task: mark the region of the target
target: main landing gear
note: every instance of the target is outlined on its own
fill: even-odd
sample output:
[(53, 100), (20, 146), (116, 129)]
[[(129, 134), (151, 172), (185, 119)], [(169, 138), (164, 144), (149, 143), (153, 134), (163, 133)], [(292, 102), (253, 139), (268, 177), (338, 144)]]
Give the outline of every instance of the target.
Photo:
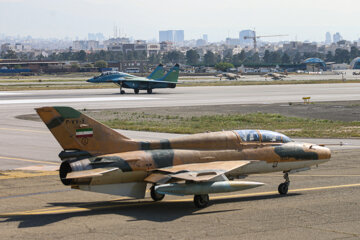
[(134, 91), (135, 94), (138, 94), (139, 93), (139, 89), (135, 88)]
[(152, 89), (147, 89), (147, 93), (150, 94), (152, 94)]
[(201, 195), (194, 195), (194, 202), (195, 206), (199, 208), (203, 208), (207, 206), (208, 206), (209, 202), (209, 195), (207, 194), (203, 194)]
[(163, 194), (157, 193), (155, 190), (155, 185), (154, 185), (150, 188), (150, 192), (151, 198), (155, 201), (160, 201), (166, 196)]
[(288, 193), (288, 189), (290, 184), (289, 176), (287, 172), (283, 174), (285, 175), (284, 176), (285, 182), (280, 184), (278, 187), (278, 190), (279, 194), (284, 195), (286, 195)]

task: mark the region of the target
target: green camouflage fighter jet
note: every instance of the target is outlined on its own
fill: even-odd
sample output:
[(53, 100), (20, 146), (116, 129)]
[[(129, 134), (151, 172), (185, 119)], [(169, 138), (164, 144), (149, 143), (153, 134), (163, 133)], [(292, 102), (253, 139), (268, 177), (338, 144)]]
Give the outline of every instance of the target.
[(160, 64), (148, 77), (140, 77), (132, 75), (127, 73), (115, 71), (105, 72), (100, 75), (87, 80), (87, 82), (94, 83), (114, 83), (120, 86), (120, 93), (125, 94), (123, 88), (127, 88), (134, 89), (134, 93), (138, 94), (140, 90), (147, 90), (147, 94), (151, 94), (153, 89), (158, 88), (175, 88), (178, 80), (179, 72), (179, 65), (177, 64), (173, 67), (164, 75), (163, 65)]
[(251, 174), (256, 174), (274, 172), (283, 172), (285, 181), (279, 185), (278, 190), (280, 194), (287, 194), (290, 182), (289, 174), (310, 169), (310, 167), (326, 162), (330, 159), (331, 153), (329, 149), (325, 147), (308, 143), (295, 142), (283, 134), (264, 130), (238, 130), (195, 134), (171, 139), (148, 141), (139, 141), (131, 139), (83, 114), (70, 107), (44, 107), (36, 109), (38, 114), (64, 150), (59, 155), (62, 161), (59, 172), (62, 183), (76, 189), (139, 198), (144, 198), (147, 184), (151, 185), (150, 192), (153, 200), (158, 201), (163, 199), (165, 194), (178, 195), (194, 195), (194, 202), (197, 207), (206, 207), (209, 202), (208, 194), (238, 191), (261, 186), (264, 183), (239, 180)]

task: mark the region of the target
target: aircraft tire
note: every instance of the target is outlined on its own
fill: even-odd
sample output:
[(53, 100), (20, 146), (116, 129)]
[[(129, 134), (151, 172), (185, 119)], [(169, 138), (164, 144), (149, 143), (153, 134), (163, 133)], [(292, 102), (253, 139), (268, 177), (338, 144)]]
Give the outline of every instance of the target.
[(155, 188), (154, 184), (150, 189), (150, 193), (151, 197), (154, 201), (161, 201), (165, 196), (165, 194), (161, 194), (156, 192), (154, 186)]
[(136, 94), (140, 93), (139, 92), (139, 89), (136, 89), (135, 87), (134, 92)]
[(206, 208), (204, 207), (208, 206), (209, 202), (209, 195), (207, 194), (204, 194), (200, 195), (194, 195), (194, 203), (197, 208)]
[(286, 195), (288, 193), (288, 189), (289, 185), (288, 183), (281, 183), (280, 185), (279, 183), (278, 190), (279, 194), (284, 195)]
[(152, 89), (147, 89), (147, 93), (150, 94), (152, 94)]
[(125, 92), (126, 91), (122, 90), (121, 89), (120, 94), (125, 94)]

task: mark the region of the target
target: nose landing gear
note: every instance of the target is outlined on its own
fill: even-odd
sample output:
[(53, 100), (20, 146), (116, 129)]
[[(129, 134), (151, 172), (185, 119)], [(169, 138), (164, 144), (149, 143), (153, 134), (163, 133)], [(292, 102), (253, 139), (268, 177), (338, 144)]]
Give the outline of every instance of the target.
[(284, 195), (286, 195), (288, 193), (288, 189), (290, 184), (289, 176), (287, 172), (283, 174), (285, 175), (284, 176), (285, 182), (280, 184), (278, 187), (278, 190), (279, 194)]

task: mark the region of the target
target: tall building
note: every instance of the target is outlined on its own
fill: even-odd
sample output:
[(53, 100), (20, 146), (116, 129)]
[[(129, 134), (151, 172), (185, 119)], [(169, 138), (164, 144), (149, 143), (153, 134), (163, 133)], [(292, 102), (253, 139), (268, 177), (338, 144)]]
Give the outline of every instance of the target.
[(175, 43), (179, 43), (184, 42), (184, 30), (175, 30), (174, 37), (174, 39)]
[(202, 39), (206, 41), (207, 43), (208, 41), (208, 34), (203, 34), (203, 35)]
[(325, 37), (325, 44), (331, 44), (332, 42), (332, 40), (330, 32), (326, 32)]
[(241, 45), (251, 45), (253, 44), (253, 40), (251, 39), (244, 39), (244, 37), (254, 37), (255, 35), (254, 31), (252, 30), (243, 30), (239, 32), (239, 41)]
[(334, 34), (333, 37), (333, 42), (336, 43), (342, 40), (343, 40), (343, 38), (340, 34), (339, 32), (338, 32)]
[(164, 31), (159, 31), (159, 42), (165, 42), (167, 41), (177, 43), (184, 42), (184, 30), (168, 30)]

